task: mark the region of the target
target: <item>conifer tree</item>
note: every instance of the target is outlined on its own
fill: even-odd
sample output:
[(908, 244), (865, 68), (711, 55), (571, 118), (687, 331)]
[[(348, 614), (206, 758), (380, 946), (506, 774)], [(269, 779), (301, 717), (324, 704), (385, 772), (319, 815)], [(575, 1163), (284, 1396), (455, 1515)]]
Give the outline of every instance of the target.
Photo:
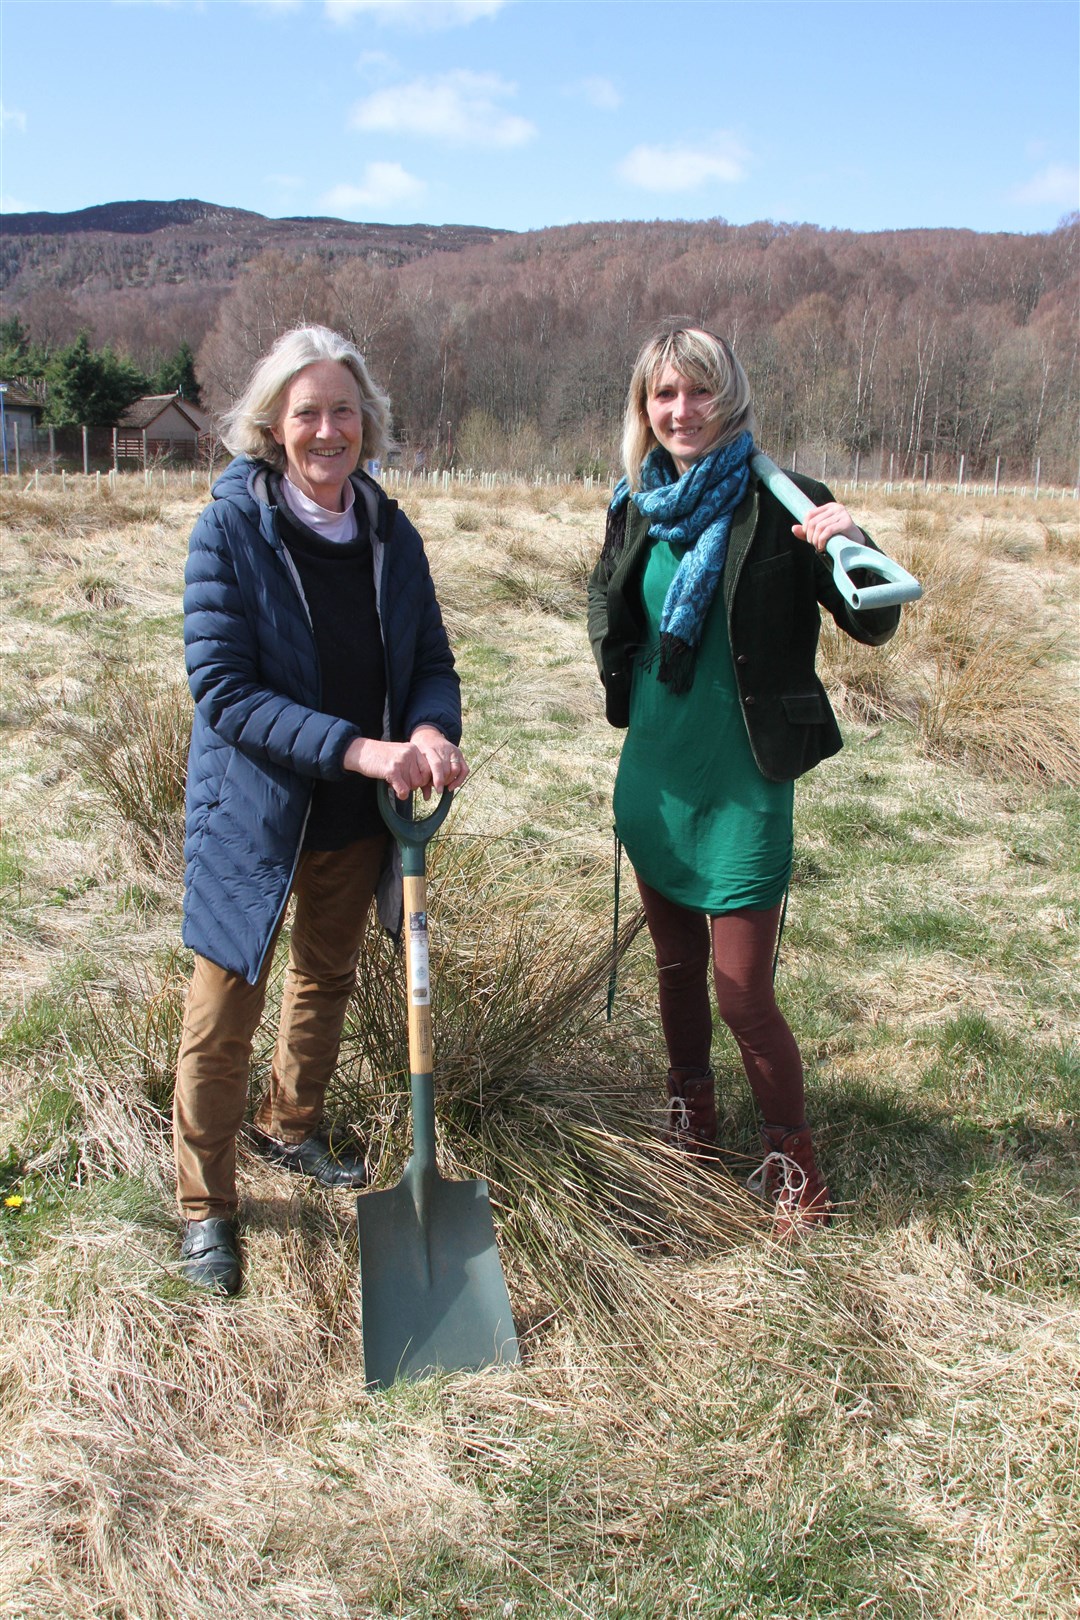
[(57, 352), (48, 368), (49, 389), (46, 410), (47, 421), (59, 425), (109, 426), (114, 424), (126, 408), (148, 388), (147, 379), (132, 363), (108, 348), (98, 351), (91, 350), (88, 334), (82, 330), (73, 342)]

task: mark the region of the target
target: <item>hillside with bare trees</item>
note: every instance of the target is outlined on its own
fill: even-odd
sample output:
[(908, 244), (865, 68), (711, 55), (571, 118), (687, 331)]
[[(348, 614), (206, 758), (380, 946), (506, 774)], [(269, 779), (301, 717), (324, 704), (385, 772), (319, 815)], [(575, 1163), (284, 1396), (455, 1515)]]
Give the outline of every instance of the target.
[[(1030, 236), (939, 230), (857, 233), (801, 225), (663, 221), (577, 225), (521, 234), (399, 229), (396, 246), (363, 233), (390, 229), (324, 221), (262, 221), (245, 214), (243, 226), (205, 217), (133, 234), (113, 229), (93, 273), (82, 262), (91, 237), (23, 234), (4, 243), (9, 305), (38, 340), (49, 325), (64, 342), (79, 325), (139, 359), (186, 341), (196, 348), (204, 398), (220, 407), (276, 333), (301, 320), (327, 321), (357, 339), (392, 398), (404, 454), (484, 468), (608, 472), (614, 460), (625, 379), (644, 328), (665, 314), (684, 313), (731, 336), (754, 384), (761, 442), (786, 462), (851, 472), (857, 456), (868, 475), (953, 478), (962, 458), (970, 475), (1076, 481), (1079, 220), (1074, 215), (1050, 233)], [(58, 275), (68, 253), (80, 274)]]

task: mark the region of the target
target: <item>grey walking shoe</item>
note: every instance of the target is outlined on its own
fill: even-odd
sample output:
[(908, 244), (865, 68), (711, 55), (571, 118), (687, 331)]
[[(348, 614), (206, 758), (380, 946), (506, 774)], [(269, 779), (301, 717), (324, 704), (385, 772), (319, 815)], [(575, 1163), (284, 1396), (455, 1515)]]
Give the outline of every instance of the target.
[(256, 1152), (276, 1165), (311, 1178), (323, 1186), (335, 1189), (358, 1189), (367, 1186), (369, 1178), (365, 1158), (355, 1147), (334, 1147), (324, 1132), (315, 1133), (296, 1144), (287, 1144), (253, 1126), (249, 1132), (249, 1138)]
[(199, 1221), (188, 1221), (180, 1251), (181, 1263), (180, 1270), (185, 1279), (194, 1286), (227, 1295), (235, 1295), (241, 1287), (242, 1276), (236, 1226), (230, 1219), (212, 1217)]

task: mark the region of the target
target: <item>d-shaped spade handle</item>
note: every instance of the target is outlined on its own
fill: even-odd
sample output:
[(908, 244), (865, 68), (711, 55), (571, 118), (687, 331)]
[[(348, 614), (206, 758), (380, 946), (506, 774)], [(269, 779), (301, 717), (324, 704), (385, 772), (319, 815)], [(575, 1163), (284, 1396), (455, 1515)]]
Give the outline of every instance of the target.
[[(839, 535), (831, 537), (825, 548), (832, 561), (834, 580), (841, 593), (852, 608), (858, 610), (891, 606), (919, 599), (923, 593), (920, 583), (898, 563), (880, 551)], [(759, 452), (751, 458), (751, 468), (771, 492), (801, 524), (815, 505), (770, 458)], [(849, 572), (856, 568), (871, 571), (882, 583), (856, 586)]]
[(445, 788), (434, 809), (426, 816), (416, 819), (399, 808), (402, 803), (406, 804), (411, 812), (411, 800), (399, 801), (384, 781), (378, 781), (377, 794), (379, 809), (385, 823), (400, 845), (414, 848), (426, 845), (447, 817), (453, 798), (453, 791)]

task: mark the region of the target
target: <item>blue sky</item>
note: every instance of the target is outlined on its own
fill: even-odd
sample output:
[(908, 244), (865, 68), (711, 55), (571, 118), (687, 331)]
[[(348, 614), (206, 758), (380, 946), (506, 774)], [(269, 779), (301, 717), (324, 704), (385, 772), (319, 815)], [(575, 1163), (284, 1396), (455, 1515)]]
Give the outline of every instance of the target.
[(65, 211), (109, 201), (192, 197), (276, 216), (326, 214), (357, 220), (473, 224), (518, 230), (590, 220), (664, 218), (797, 221), (857, 230), (934, 226), (1029, 232), (1052, 229), (1078, 202), (1080, 8), (1071, 0), (847, 0), (441, 0), (2, 0), (2, 208)]

